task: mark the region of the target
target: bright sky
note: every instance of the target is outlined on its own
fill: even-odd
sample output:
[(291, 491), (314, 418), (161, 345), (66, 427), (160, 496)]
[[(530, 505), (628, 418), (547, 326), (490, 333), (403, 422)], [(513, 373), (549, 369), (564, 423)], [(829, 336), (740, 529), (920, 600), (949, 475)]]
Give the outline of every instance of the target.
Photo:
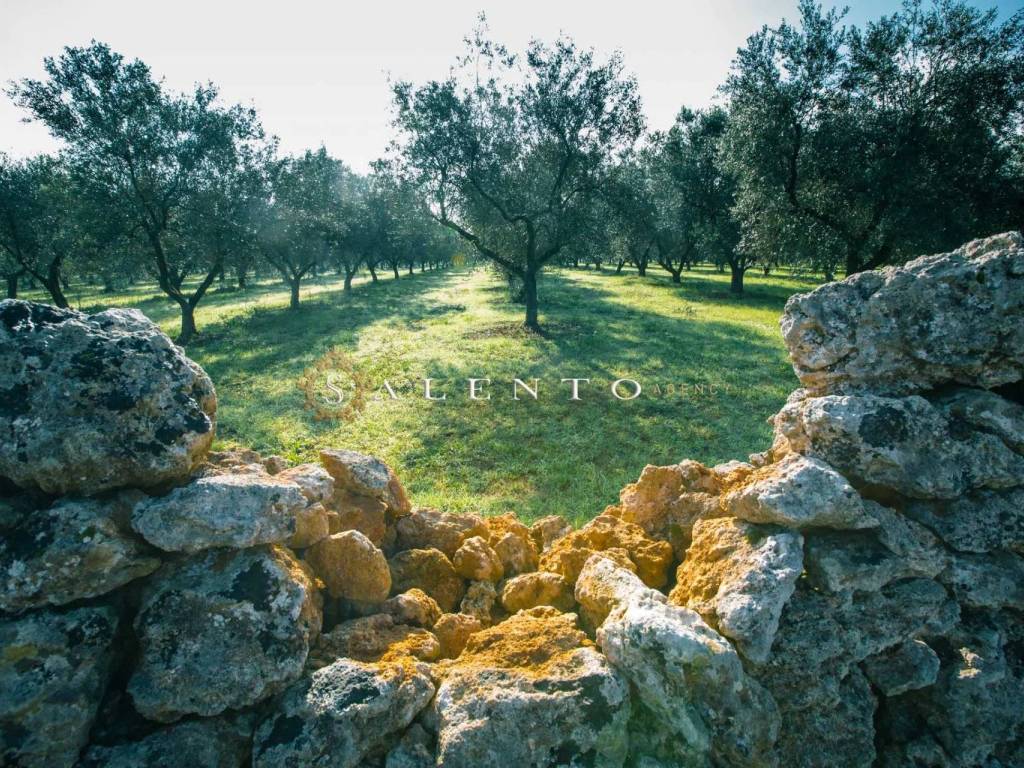
[[(562, 30), (602, 53), (621, 49), (628, 67), (638, 78), (650, 127), (667, 128), (682, 104), (698, 107), (711, 102), (735, 51), (760, 26), (795, 17), (796, 0), (635, 0), (615, 3), (573, 0), (518, 0), (502, 3), (474, 0), (349, 2), (185, 0), (155, 4), (129, 0), (0, 0), (0, 83), (23, 77), (41, 77), (43, 56), (58, 54), (64, 45), (84, 45), (95, 37), (130, 58), (141, 58), (174, 89), (185, 90), (197, 81), (214, 81), (226, 99), (258, 107), (266, 130), (280, 137), (283, 150), (291, 153), (325, 144), (329, 151), (360, 171), (382, 154), (390, 136), (388, 75), (417, 82), (444, 76), (481, 10), (486, 12), (494, 38), (519, 51), (532, 38), (552, 39)], [(21, 123), (22, 113), (0, 94), (0, 150), (19, 157), (56, 148), (42, 125)], [(898, 8), (898, 0), (850, 0), (850, 20), (858, 24)], [(973, 0), (980, 8), (998, 7), (1003, 19), (1019, 7), (1019, 0)]]

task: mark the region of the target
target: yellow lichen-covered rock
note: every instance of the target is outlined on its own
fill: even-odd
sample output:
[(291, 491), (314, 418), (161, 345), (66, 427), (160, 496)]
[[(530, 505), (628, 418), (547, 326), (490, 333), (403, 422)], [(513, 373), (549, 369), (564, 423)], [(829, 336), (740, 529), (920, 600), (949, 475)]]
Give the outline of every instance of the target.
[(475, 536), (466, 539), (455, 553), (452, 562), (457, 573), (464, 578), (474, 581), (482, 581), (497, 582), (504, 576), (504, 569), (502, 563), (497, 554), (483, 537)]
[(377, 546), (381, 546), (387, 534), (388, 514), (386, 505), (379, 499), (355, 494), (345, 489), (338, 489), (326, 505), (337, 515), (337, 531), (356, 530), (362, 533)]
[(760, 663), (767, 659), (785, 603), (793, 593), (796, 583), (803, 570), (803, 539), (800, 533), (771, 526), (754, 525), (732, 517), (698, 521), (694, 528), (692, 543), (677, 572), (677, 582), (669, 597), (671, 603), (694, 609), (712, 626), (732, 640), (747, 658)]
[(558, 539), (572, 531), (572, 525), (559, 515), (552, 515), (541, 518), (533, 523), (529, 529), (530, 533), (538, 552), (544, 552)]
[(491, 545), (498, 554), (503, 566), (506, 578), (537, 569), (539, 552), (529, 529), (512, 514), (508, 513), (486, 519)]
[(330, 523), (327, 509), (320, 503), (310, 503), (295, 513), (296, 524), (295, 531), (292, 536), (286, 543), (293, 549), (304, 549), (327, 537), (330, 533)]
[(395, 545), (398, 550), (435, 548), (451, 558), (466, 539), (475, 536), (488, 538), (488, 530), (482, 518), (476, 515), (449, 513), (427, 508), (416, 508), (408, 515), (401, 518), (396, 525), (396, 538)]
[(386, 599), (391, 589), (391, 573), (383, 553), (365, 536), (357, 531), (345, 531), (330, 536), (318, 542), (305, 553), (305, 559), (325, 584), (328, 592), (333, 597), (339, 597), (362, 602), (380, 602)]
[(459, 656), (472, 635), (482, 630), (483, 626), (478, 618), (460, 613), (446, 613), (441, 616), (433, 627), (433, 631), (440, 644), (440, 658), (453, 659)]
[(465, 589), (464, 581), (456, 572), (450, 560), (439, 549), (408, 549), (393, 556), (388, 563), (391, 573), (393, 595), (414, 588), (419, 588), (435, 600), (443, 612), (449, 612), (456, 609), (462, 599)]
[(426, 629), (396, 623), (391, 616), (383, 613), (342, 622), (329, 632), (322, 634), (310, 655), (310, 667), (317, 668), (325, 666), (340, 658), (347, 658), (365, 662), (394, 661), (409, 657), (423, 661), (435, 661), (442, 650), (437, 637)]
[(572, 532), (559, 540), (541, 558), (540, 569), (560, 574), (569, 585), (574, 585), (587, 559), (595, 552), (619, 548), (625, 550), (644, 583), (655, 588), (663, 587), (668, 582), (668, 572), (673, 560), (673, 547), (666, 542), (653, 540), (646, 536), (640, 527), (609, 514), (602, 514), (580, 529)]
[(441, 680), (433, 705), (433, 719), (437, 724), (437, 764), (456, 766), (506, 765), (511, 766), (552, 765), (555, 755), (567, 756), (556, 761), (567, 764), (570, 756), (589, 755), (593, 765), (608, 766), (624, 764), (628, 745), (629, 687), (576, 625), (576, 616), (545, 607), (519, 612), (506, 621), (472, 635), (457, 660), (440, 662), (437, 672)]
[(556, 573), (541, 571), (519, 575), (507, 581), (502, 589), (501, 600), (503, 607), (510, 613), (541, 606), (550, 606), (562, 611), (571, 611), (575, 605), (571, 590), (563, 577)]

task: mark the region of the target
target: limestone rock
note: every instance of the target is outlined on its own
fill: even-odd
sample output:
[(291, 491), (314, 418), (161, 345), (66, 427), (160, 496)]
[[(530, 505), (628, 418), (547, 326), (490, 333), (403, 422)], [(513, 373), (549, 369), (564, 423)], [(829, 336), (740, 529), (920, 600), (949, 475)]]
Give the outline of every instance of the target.
[(296, 531), (286, 543), (293, 549), (304, 549), (327, 537), (330, 533), (329, 516), (325, 504), (330, 502), (333, 496), (333, 478), (320, 466), (312, 463), (283, 468), (273, 475), (279, 480), (293, 482), (299, 487), (307, 502), (304, 507), (296, 511)]
[(432, 627), (442, 612), (436, 601), (420, 589), (412, 588), (385, 601), (379, 606), (379, 611), (392, 617), (396, 623), (406, 624), (428, 628)]
[(897, 579), (919, 577), (932, 578), (944, 570), (949, 559), (938, 538), (923, 526), (881, 505), (867, 501), (868, 508), (873, 518), (879, 521), (878, 529), (845, 533), (824, 531), (807, 534), (805, 560), (809, 581), (815, 587), (835, 592), (851, 589), (871, 592)]
[(951, 500), (929, 501), (915, 501), (905, 507), (905, 514), (931, 529), (950, 547), (961, 552), (982, 553), (1004, 549), (1024, 554), (1024, 487), (1003, 491), (980, 491)]
[(621, 492), (618, 517), (642, 527), (647, 536), (672, 541), (680, 557), (689, 543), (691, 529), (697, 519), (720, 515), (718, 496), (722, 489), (723, 476), (696, 461), (686, 460), (677, 465), (661, 466), (646, 465), (637, 482), (626, 486)]
[(249, 764), (254, 726), (251, 716), (207, 718), (183, 722), (155, 732), (138, 741), (112, 746), (93, 746), (88, 749), (77, 768), (178, 768), (183, 765), (192, 768), (242, 768)]
[(497, 553), (490, 546), (484, 537), (474, 536), (464, 540), (454, 555), (452, 562), (457, 573), (464, 578), (473, 581), (481, 581), (498, 582), (504, 575), (504, 569)]
[(365, 535), (353, 530), (331, 535), (309, 548), (304, 556), (314, 572), (325, 584), (328, 592), (332, 597), (372, 603), (385, 601), (391, 589), (391, 575), (385, 555)]
[(852, 768), (872, 768), (876, 754), (874, 720), (876, 701), (864, 677), (855, 667), (839, 685), (836, 703), (832, 706), (782, 710), (782, 729), (776, 749), (780, 765), (789, 768), (818, 768), (822, 766), (840, 766)]
[(891, 697), (932, 685), (936, 680), (940, 665), (938, 655), (922, 640), (909, 640), (880, 654), (867, 658), (863, 663), (864, 673), (874, 686), (886, 696)]
[(519, 575), (505, 582), (501, 594), (501, 602), (506, 611), (510, 613), (539, 606), (550, 606), (562, 611), (574, 610), (575, 604), (572, 591), (563, 577), (556, 573), (539, 571)]
[(429, 630), (397, 623), (389, 614), (378, 614), (367, 617), (358, 618), (340, 623), (330, 631), (321, 635), (310, 657), (310, 665), (316, 667), (325, 666), (340, 658), (348, 658), (366, 662), (387, 661), (396, 661), (406, 657), (411, 657), (425, 661), (435, 661), (442, 651), (438, 639)]
[(211, 379), (138, 310), (115, 309), (91, 315), (31, 302), (9, 299), (0, 301), (0, 421), (0, 475), (23, 487), (37, 487), (48, 493), (89, 495), (124, 487), (147, 488), (184, 479), (202, 459), (213, 439), (216, 399)]
[(200, 477), (187, 485), (176, 488), (164, 496), (145, 500), (136, 505), (132, 518), (132, 527), (149, 542), (166, 551), (193, 552), (216, 547), (240, 548), (287, 541), (296, 531), (296, 516), (307, 504), (299, 485), (272, 476), (244, 473)]
[(397, 534), (396, 545), (397, 550), (437, 548), (450, 559), (466, 539), (476, 536), (488, 538), (488, 531), (483, 519), (476, 515), (448, 513), (426, 508), (416, 508), (408, 515), (401, 518), (396, 525)]
[[(779, 717), (773, 698), (745, 672), (737, 654), (730, 643), (706, 624), (695, 611), (665, 603), (664, 596), (652, 589), (639, 590), (626, 570), (606, 569), (608, 579), (618, 581), (593, 591), (623, 597), (597, 629), (597, 642), (610, 662), (633, 684), (634, 691), (663, 731), (686, 743), (691, 752), (719, 765), (746, 766), (768, 765), (767, 755), (779, 734)], [(602, 575), (595, 566), (609, 561), (595, 558), (593, 571), (588, 562), (587, 580), (598, 581)], [(589, 599), (579, 589), (576, 598), (584, 605)]]
[(389, 743), (392, 737), (407, 727), (432, 698), (435, 688), (429, 677), (415, 665), (395, 663), (369, 664), (341, 658), (332, 664), (307, 674), (286, 691), (276, 709), (257, 729), (253, 747), (253, 768), (292, 768), (296, 766), (331, 766), (335, 768), (356, 768), (367, 756)]
[(435, 623), (433, 630), (440, 644), (440, 657), (453, 660), (461, 654), (471, 636), (483, 629), (483, 625), (477, 617), (461, 613), (445, 613)]
[(108, 500), (63, 498), (47, 509), (24, 516), (17, 527), (4, 531), (0, 537), (0, 610), (11, 612), (44, 605), (61, 605), (75, 600), (102, 595), (156, 570), (161, 562), (155, 551), (135, 537), (128, 524), (132, 506), (143, 494), (136, 492), (122, 492)]
[(291, 549), (305, 549), (327, 537), (330, 533), (330, 514), (322, 503), (316, 502), (307, 504), (295, 512), (295, 531), (286, 543)]
[(860, 395), (856, 396), (828, 396), (789, 402), (775, 417), (776, 440), (772, 450), (778, 453), (795, 452), (827, 462), (858, 487), (882, 488), (911, 498), (948, 499), (981, 488), (998, 489), (1020, 485), (1024, 476), (1024, 457), (1015, 453), (997, 437), (960, 423), (952, 424), (941, 411), (924, 398), (917, 396), (899, 398)]
[(575, 586), (575, 598), (582, 609), (585, 616), (594, 628), (600, 625), (612, 610), (636, 601), (649, 600), (660, 602), (668, 602), (664, 595), (647, 587), (636, 575), (607, 557), (605, 552), (591, 554), (580, 573)]
[(1008, 233), (970, 242), (951, 253), (921, 257), (900, 267), (862, 273), (788, 299), (781, 322), (783, 336), (802, 386), (817, 393), (868, 392), (902, 395), (928, 390), (949, 382), (989, 388), (1024, 378), (1024, 250), (1019, 233)]
[(495, 585), (488, 581), (475, 581), (470, 584), (460, 604), (460, 612), (478, 619), (483, 626), (490, 626), (494, 619), (494, 608), (498, 600), (498, 594)]
[(565, 519), (558, 515), (551, 515), (538, 519), (528, 528), (538, 553), (545, 551), (550, 547), (553, 542), (570, 532), (573, 528)]
[(940, 576), (940, 580), (949, 585), (961, 605), (977, 608), (998, 608), (1009, 607), (1024, 612), (1024, 558), (1008, 552), (984, 556), (964, 554), (954, 556), (948, 569)]
[(272, 546), (235, 551), (211, 550), (163, 567), (146, 586), (134, 627), (140, 643), (140, 660), (127, 686), (136, 707), (146, 718), (170, 723), (185, 714), (216, 715), (227, 709), (247, 706), (277, 693), (300, 675), (311, 643), (321, 628), (321, 604), (311, 571), (282, 547)]
[(539, 550), (535, 543), (531, 530), (510, 513), (487, 518), (485, 522), (489, 533), (489, 539), (502, 564), (505, 577), (511, 577), (537, 569), (539, 557)]
[(772, 464), (754, 472), (745, 484), (726, 493), (723, 498), (723, 506), (730, 514), (752, 523), (774, 524), (794, 528), (822, 527), (840, 529), (857, 529), (870, 527), (878, 524), (866, 511), (860, 497), (847, 480), (823, 461), (791, 453), (776, 464)]
[(360, 496), (345, 490), (335, 491), (335, 493), (327, 505), (329, 511), (336, 515), (336, 529), (329, 532), (333, 533), (349, 530), (356, 530), (363, 534), (377, 546), (382, 546), (388, 531), (388, 508), (380, 499), (367, 496)]
[(595, 518), (581, 528), (558, 540), (540, 560), (540, 569), (560, 574), (569, 585), (574, 585), (585, 563), (593, 553), (613, 548), (625, 549), (645, 584), (655, 588), (663, 587), (668, 582), (668, 572), (674, 556), (672, 546), (666, 542), (651, 540), (639, 526), (606, 513)]
[(840, 684), (855, 664), (922, 634), (945, 610), (949, 601), (945, 589), (935, 581), (924, 579), (907, 579), (888, 584), (874, 592), (845, 593), (837, 595), (819, 592), (800, 584), (784, 608), (769, 660), (753, 672), (778, 702), (786, 702), (789, 710), (834, 706), (838, 701)]
[(450, 612), (458, 606), (464, 595), (465, 586), (463, 580), (456, 572), (449, 559), (438, 549), (412, 549), (400, 552), (388, 561), (392, 582), (392, 593), (396, 594), (414, 588), (419, 588), (436, 601), (442, 611)]
[(698, 521), (694, 527), (692, 544), (677, 572), (677, 583), (670, 596), (671, 603), (693, 609), (721, 633), (735, 642), (741, 653), (752, 662), (764, 662), (768, 657), (784, 605), (792, 594), (803, 569), (803, 538), (799, 533), (773, 527), (753, 525), (732, 517)]
[(436, 764), (433, 740), (424, 728), (414, 722), (405, 733), (397, 745), (389, 751), (385, 759), (384, 768), (433, 768)]
[(282, 469), (275, 473), (269, 473), (279, 480), (291, 482), (298, 485), (304, 497), (311, 503), (326, 503), (332, 498), (334, 491), (334, 481), (330, 474), (321, 466), (311, 463), (306, 463)]
[(437, 764), (452, 768), (476, 768), (489, 765), (528, 766), (622, 766), (627, 754), (627, 725), (629, 714), (629, 693), (627, 684), (575, 626), (575, 617), (545, 607), (519, 613), (502, 623), (473, 635), (459, 659), (446, 665), (433, 706), (438, 724)]
[(906, 694), (902, 701), (906, 711), (899, 714), (909, 720), (908, 730), (914, 734), (928, 733), (938, 742), (951, 765), (996, 765), (983, 762), (1000, 743), (1010, 741), (1024, 722), (1024, 709), (1019, 705), (1024, 699), (1024, 675), (1021, 670), (1020, 636), (1012, 637), (1012, 623), (995, 615), (974, 614), (952, 632), (947, 642), (936, 647), (942, 661), (935, 685)]
[(85, 745), (109, 678), (113, 660), (112, 644), (118, 622), (116, 612), (108, 607), (85, 607), (63, 613), (37, 611), (15, 619), (0, 619), (0, 764), (25, 768), (71, 768), (78, 759), (79, 750)]
[(334, 480), (337, 489), (347, 490), (355, 494), (379, 499), (397, 516), (408, 514), (411, 506), (405, 491), (394, 472), (382, 461), (374, 457), (347, 450), (321, 450), (319, 459)]

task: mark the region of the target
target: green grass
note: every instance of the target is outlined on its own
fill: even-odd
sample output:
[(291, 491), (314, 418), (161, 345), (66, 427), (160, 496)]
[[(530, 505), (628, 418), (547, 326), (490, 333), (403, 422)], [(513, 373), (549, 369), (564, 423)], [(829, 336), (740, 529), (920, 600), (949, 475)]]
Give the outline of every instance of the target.
[[(369, 284), (363, 279), (346, 295), (338, 278), (318, 278), (304, 287), (301, 309), (287, 310), (288, 292), (279, 282), (261, 282), (243, 291), (214, 290), (196, 313), (201, 334), (187, 352), (211, 374), (219, 395), (217, 447), (246, 446), (298, 460), (313, 459), (321, 447), (344, 447), (380, 456), (396, 469), (416, 503), (455, 511), (516, 512), (528, 519), (556, 512), (578, 522), (596, 516), (647, 463), (666, 464), (690, 457), (709, 463), (742, 458), (769, 445), (770, 429), (765, 420), (780, 407), (797, 382), (787, 361), (776, 322), (787, 296), (817, 284), (796, 277), (748, 275), (747, 294), (736, 298), (728, 293), (728, 277), (706, 268), (686, 273), (681, 287), (653, 272), (648, 276), (551, 269), (541, 282), (543, 337), (521, 331), (521, 307), (508, 302), (505, 287), (487, 271), (467, 268)], [(420, 390), (399, 400), (371, 399), (355, 421), (317, 420), (306, 407), (296, 379), (335, 345), (345, 350), (377, 380), (385, 376), (402, 392), (399, 382), (426, 377), (446, 380), (447, 402), (423, 401)], [(80, 289), (71, 296), (74, 306), (89, 310), (110, 306), (137, 306), (172, 336), (177, 332), (177, 310), (151, 285), (111, 296)], [(607, 385), (619, 376), (639, 380), (646, 391), (635, 401), (613, 400)], [(539, 401), (511, 399), (511, 378), (540, 378)], [(466, 377), (491, 377), (491, 402), (473, 402), (466, 397)], [(568, 401), (567, 377), (591, 378), (580, 403)], [(665, 393), (669, 383), (688, 385), (686, 395)]]

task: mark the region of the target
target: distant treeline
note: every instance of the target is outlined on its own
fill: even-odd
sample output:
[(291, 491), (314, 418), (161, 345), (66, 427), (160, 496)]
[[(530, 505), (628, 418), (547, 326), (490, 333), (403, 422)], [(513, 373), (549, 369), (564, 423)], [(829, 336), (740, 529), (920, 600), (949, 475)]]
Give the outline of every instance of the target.
[(275, 269), (290, 286), (296, 307), (302, 278), (314, 271), (336, 269), (349, 285), (357, 271), (446, 266), (461, 248), (495, 265), (525, 305), (527, 327), (539, 328), (537, 276), (548, 263), (665, 269), (676, 283), (693, 263), (709, 262), (731, 271), (733, 291), (740, 293), (747, 270), (781, 265), (831, 278), (948, 249), (977, 236), (1021, 227), (1024, 222), (1024, 11), (1004, 21), (957, 0), (912, 3), (861, 28), (844, 26), (841, 14), (802, 1), (799, 21), (757, 31), (737, 53), (715, 108), (682, 111), (669, 131), (647, 132), (637, 87), (618, 53), (602, 61), (566, 36), (515, 55), (490, 39), (482, 19), (447, 80), (394, 84), (396, 142), (367, 176), (357, 175), (322, 150), (282, 158), (252, 109), (221, 105), (213, 85), (173, 94), (139, 61), (127, 61), (100, 42), (46, 60), (46, 79), (12, 82), (9, 95), (64, 144), (60, 154), (19, 161), (0, 157), (0, 265), (12, 293), (23, 275), (46, 287), (57, 304), (66, 304), (62, 289), (71, 277), (116, 285), (149, 276), (182, 308), (182, 342), (195, 332), (194, 309), (214, 281), (228, 273), (243, 287), (247, 275)]

